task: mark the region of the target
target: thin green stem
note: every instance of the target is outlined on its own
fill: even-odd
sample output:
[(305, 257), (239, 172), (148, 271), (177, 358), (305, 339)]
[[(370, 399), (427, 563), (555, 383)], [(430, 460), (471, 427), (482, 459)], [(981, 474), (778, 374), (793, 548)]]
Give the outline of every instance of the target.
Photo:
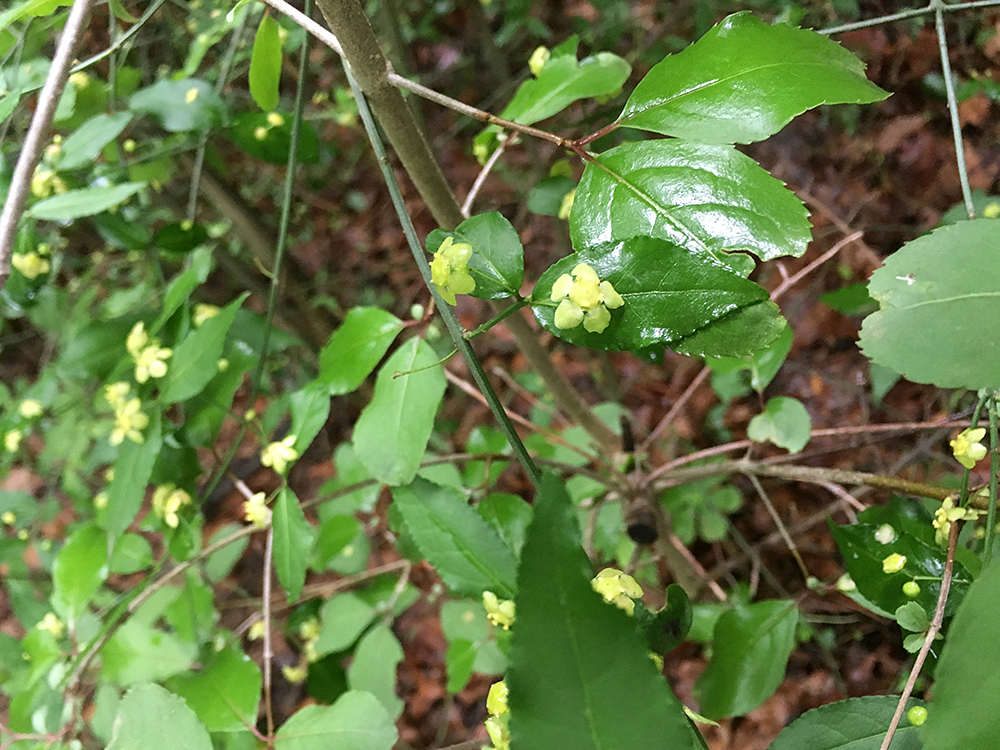
[(983, 560), (983, 566), (986, 567), (990, 563), (995, 535), (996, 512), (998, 492), (998, 471), (1000, 471), (1000, 453), (997, 448), (1000, 443), (998, 432), (998, 412), (996, 395), (994, 391), (989, 398), (990, 446), (990, 478), (989, 487), (990, 494), (985, 533)]
[(501, 322), (515, 312), (530, 304), (530, 299), (518, 297), (516, 301), (489, 320), (472, 331), (468, 331), (463, 334), (463, 338), (469, 340), (487, 331), (497, 324)]
[[(968, 429), (976, 429), (983, 410), (986, 406), (991, 395), (984, 391), (981, 395), (973, 412)], [(969, 482), (971, 470), (965, 467), (961, 480), (959, 498), (957, 505), (959, 507), (966, 507), (969, 497)]]
[(523, 444), (487, 377), (472, 347), (464, 337), (464, 331), (453, 311), (438, 294), (432, 281), (430, 267), (407, 210), (391, 165), (364, 94), (345, 60), (345, 70), (358, 106), (359, 112), (377, 159), (414, 259), (457, 348), (463, 355), (477, 385), (487, 401), (504, 434), (531, 481), (538, 487), (541, 480), (541, 473)]
[(940, 0), (931, 0), (935, 8), (935, 25), (941, 59), (942, 72), (946, 90), (947, 101), (956, 153), (956, 158), (961, 188), (968, 217), (971, 220), (975, 218), (975, 208), (973, 203), (964, 151), (964, 146), (955, 88), (950, 63), (943, 13), (944, 4)]

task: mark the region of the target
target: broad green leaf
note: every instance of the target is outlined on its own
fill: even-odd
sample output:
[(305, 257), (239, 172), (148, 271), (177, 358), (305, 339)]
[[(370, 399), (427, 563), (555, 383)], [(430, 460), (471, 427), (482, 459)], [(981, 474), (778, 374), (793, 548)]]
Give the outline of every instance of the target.
[(224, 343), (237, 311), (249, 294), (245, 293), (206, 321), (199, 328), (192, 331), (174, 348), (172, 357), (168, 361), (168, 370), (161, 383), (161, 398), (165, 404), (185, 400), (199, 393), (216, 374)]
[(319, 374), (317, 380), (328, 385), (330, 395), (340, 395), (354, 391), (366, 378), (382, 358), (403, 327), (402, 322), (388, 311), (372, 307), (356, 307), (349, 311), (342, 325), (332, 334), (320, 353)]
[(797, 197), (750, 158), (730, 147), (671, 140), (657, 140), (624, 144), (601, 154), (587, 166), (576, 193), (570, 219), (572, 245), (579, 251), (598, 243), (649, 235), (666, 239), (694, 254), (704, 253), (721, 260), (727, 252), (747, 252), (765, 260), (787, 255), (800, 256), (809, 242), (811, 229), (804, 206)]
[(536, 78), (532, 78), (522, 83), (513, 99), (500, 115), (506, 119), (528, 125), (554, 115), (576, 100), (608, 95), (618, 91), (627, 79), (632, 69), (627, 61), (611, 53), (601, 52), (577, 62), (575, 47), (566, 54), (554, 54), (544, 65)]
[[(621, 610), (603, 600), (591, 587), (592, 569), (582, 546), (576, 511), (560, 479), (546, 473), (539, 489), (518, 572), (517, 616), (510, 648), (510, 662), (506, 679), (509, 690), (511, 745), (522, 750), (551, 750), (556, 747), (577, 750), (685, 750), (699, 747), (680, 705), (649, 657), (648, 647), (633, 620)], [(627, 712), (623, 712), (622, 699), (627, 696)]]
[(207, 730), (182, 698), (155, 684), (143, 684), (130, 689), (120, 702), (113, 727), (113, 733), (106, 750), (178, 750), (212, 750), (212, 743)]
[(1000, 652), (995, 647), (1000, 637), (1000, 565), (994, 560), (971, 586), (951, 625), (935, 672), (934, 697), (922, 735), (927, 747), (936, 750), (963, 750), (992, 747), (1000, 733), (1000, 712), (996, 711), (997, 697), (1000, 693)]
[(770, 442), (786, 449), (792, 453), (799, 453), (808, 442), (811, 436), (811, 419), (804, 405), (795, 398), (779, 396), (769, 399), (764, 411), (751, 419), (747, 429), (748, 438), (756, 442)]
[(456, 242), (469, 243), (473, 250), (468, 262), (468, 270), (477, 285), (470, 295), (482, 299), (498, 299), (515, 296), (518, 292), (523, 279), (523, 247), (516, 231), (507, 219), (497, 211), (474, 216), (464, 221), (453, 231), (434, 230), (428, 236), (426, 242), (427, 251), (434, 254), (446, 237), (453, 237)]
[(94, 524), (76, 529), (56, 556), (52, 568), (53, 589), (52, 602), (58, 613), (68, 621), (75, 622), (87, 606), (94, 594), (108, 576), (108, 561), (109, 553), (107, 534)]
[(403, 518), (408, 532), (422, 554), (435, 568), (447, 586), (456, 594), (478, 597), (488, 589), (502, 599), (511, 597), (515, 591), (516, 559), (498, 535), (468, 503), (463, 492), (418, 478), (409, 486), (393, 488), (393, 501)]
[(265, 112), (270, 112), (277, 107), (279, 99), (279, 87), (282, 58), (282, 49), (279, 24), (271, 16), (269, 10), (264, 15), (257, 30), (252, 50), (249, 72), (249, 89), (252, 97)]
[(501, 493), (494, 493), (485, 497), (476, 508), (480, 515), (492, 526), (515, 555), (519, 555), (532, 514), (531, 506), (520, 496)]
[(319, 637), (314, 645), (317, 655), (343, 651), (350, 647), (376, 616), (376, 610), (355, 594), (348, 593), (335, 595), (324, 604), (320, 612), (321, 627)]
[(149, 424), (143, 432), (144, 443), (136, 443), (126, 438), (119, 448), (114, 467), (114, 477), (107, 489), (108, 501), (102, 524), (112, 539), (124, 532), (133, 521), (143, 502), (146, 488), (162, 444), (160, 412), (154, 412), (149, 415)]
[(262, 677), (257, 665), (235, 646), (229, 646), (220, 651), (208, 654), (207, 661), (199, 670), (177, 675), (166, 682), (167, 687), (182, 698), (209, 731), (238, 731), (255, 724), (261, 697)]
[(117, 574), (129, 574), (152, 567), (154, 560), (151, 544), (140, 534), (127, 533), (118, 538), (115, 544), (110, 563), (110, 572)]
[(66, 138), (62, 145), (61, 156), (58, 162), (58, 169), (63, 170), (73, 169), (94, 160), (105, 146), (119, 135), (132, 119), (133, 114), (129, 112), (120, 112), (112, 115), (100, 114), (84, 122), (79, 128)]
[(931, 383), (944, 388), (1000, 388), (1000, 338), (984, 334), (983, 323), (1000, 317), (1000, 265), (996, 262), (1000, 247), (1000, 224), (987, 218), (943, 227), (906, 244), (887, 259), (884, 265), (873, 273), (868, 291), (880, 306), (880, 310), (866, 318), (862, 326), (859, 344), (864, 354), (879, 365), (892, 369), (915, 383)]
[(386, 484), (401, 485), (412, 481), (423, 457), (433, 426), (433, 421), (447, 384), (438, 357), (430, 346), (420, 339), (412, 338), (401, 345), (381, 367), (374, 389), (374, 396), (357, 421), (354, 432), (354, 445), (358, 457), (373, 477)]
[[(861, 523), (852, 525), (838, 526), (831, 523), (830, 528), (849, 572), (857, 587), (858, 592), (883, 610), (892, 613), (907, 602), (915, 601), (928, 612), (933, 612), (940, 592), (940, 581), (945, 565), (945, 552), (942, 548), (924, 541), (918, 536), (904, 531), (902, 525), (897, 526), (895, 538), (885, 533), (882, 523)], [(950, 595), (946, 607), (946, 615), (952, 615), (964, 597), (972, 580), (972, 575), (960, 559), (956, 559)], [(885, 573), (882, 562), (893, 553), (905, 556), (905, 563), (898, 572)], [(920, 593), (915, 597), (908, 597), (901, 591), (904, 584), (919, 577)]]
[(707, 357), (705, 363), (715, 374), (724, 374), (746, 370), (749, 374), (751, 387), (759, 393), (763, 391), (775, 376), (785, 360), (793, 342), (792, 328), (786, 325), (779, 336), (769, 346), (742, 357)]
[(286, 590), (290, 601), (296, 601), (304, 583), (316, 530), (308, 522), (299, 504), (298, 497), (285, 486), (279, 493), (272, 512), (272, 519), (274, 539), (274, 561), (279, 580)]
[(186, 78), (180, 80), (162, 79), (156, 83), (137, 92), (130, 99), (129, 106), (131, 110), (152, 115), (168, 132), (204, 131), (221, 124), (225, 106), (210, 84), (200, 79)]
[(743, 715), (757, 707), (775, 691), (783, 679), (788, 659), (795, 642), (795, 632), (798, 621), (798, 612), (793, 601), (763, 601), (726, 611), (719, 617), (714, 630), (714, 650), (709, 665), (699, 678), (695, 686), (695, 694), (699, 701), (702, 714), (710, 718), (717, 718)]
[(291, 417), (291, 431), (296, 437), (294, 448), (301, 455), (307, 450), (327, 420), (330, 411), (331, 401), (328, 388), (321, 382), (313, 381), (305, 387), (294, 392), (289, 397)]
[(72, 4), (72, 0), (26, 0), (11, 7), (0, 16), (0, 32), (12, 23), (26, 17), (52, 15), (58, 8)]
[(353, 690), (366, 691), (376, 697), (393, 720), (399, 717), (404, 707), (403, 701), (398, 698), (395, 691), (397, 682), (396, 675), (397, 664), (403, 659), (403, 651), (399, 642), (388, 626), (382, 624), (374, 627), (361, 639), (356, 648), (353, 660), (347, 672), (349, 687)]
[[(972, 190), (972, 200), (976, 218), (1000, 219), (1000, 195), (990, 195), (980, 189)], [(940, 221), (941, 225), (957, 223), (968, 220), (968, 214), (964, 200), (955, 205), (942, 216)]]
[[(235, 144), (253, 157), (271, 164), (282, 165), (287, 164), (291, 148), (291, 137), (294, 118), (290, 113), (253, 111), (239, 113), (234, 118), (228, 129), (228, 134)], [(300, 124), (299, 138), (296, 157), (298, 162), (305, 164), (315, 164), (320, 158), (319, 138), (312, 123), (305, 119)], [(281, 119), (276, 120), (275, 114)]]
[(101, 651), (102, 665), (101, 678), (124, 686), (155, 680), (162, 680), (189, 668), (198, 656), (197, 646), (193, 643), (183, 643), (177, 636), (154, 627), (138, 620), (128, 620), (112, 637)]
[[(808, 711), (796, 719), (781, 732), (771, 745), (769, 750), (879, 750), (899, 700), (896, 695), (853, 698), (828, 704)], [(905, 713), (888, 750), (922, 750), (918, 728), (909, 724)], [(925, 705), (923, 701), (910, 698), (906, 708)]]
[[(647, 237), (636, 238), (594, 246), (558, 261), (541, 276), (535, 288), (533, 300), (550, 304), (533, 306), (535, 316), (544, 327), (559, 337), (572, 343), (596, 349), (637, 351), (657, 346), (670, 348), (692, 355), (736, 355), (752, 352), (770, 343), (785, 325), (776, 306), (770, 301), (765, 290), (706, 257), (694, 255), (666, 240)], [(568, 330), (555, 327), (555, 303), (550, 301), (552, 285), (561, 275), (570, 273), (581, 262), (590, 265), (602, 280), (610, 281), (625, 305), (610, 311), (611, 322), (602, 333), (587, 332), (582, 324)]]
[(275, 750), (388, 750), (392, 750), (397, 738), (397, 731), (391, 718), (376, 697), (366, 692), (352, 690), (344, 694), (331, 706), (310, 705), (298, 710), (278, 729), (275, 741)]
[(41, 220), (68, 221), (78, 218), (98, 214), (123, 202), (146, 186), (146, 182), (128, 182), (117, 185), (98, 187), (91, 187), (72, 190), (42, 200), (30, 207), (30, 214), (33, 218)]
[(889, 95), (866, 79), (862, 61), (826, 36), (780, 23), (769, 25), (745, 11), (727, 17), (691, 46), (654, 66), (633, 91), (617, 123), (623, 125), (708, 143), (748, 143), (765, 139), (782, 129), (793, 117), (822, 104), (876, 102)]

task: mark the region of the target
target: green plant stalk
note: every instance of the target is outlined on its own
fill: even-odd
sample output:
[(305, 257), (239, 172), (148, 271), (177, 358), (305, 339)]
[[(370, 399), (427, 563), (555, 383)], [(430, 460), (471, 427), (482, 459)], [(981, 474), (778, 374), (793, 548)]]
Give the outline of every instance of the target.
[(990, 563), (995, 535), (996, 512), (998, 492), (998, 471), (1000, 471), (1000, 435), (998, 435), (998, 414), (996, 394), (995, 392), (990, 395), (989, 403), (990, 439), (990, 463), (989, 502), (984, 543), (983, 564), (984, 568)]
[(530, 304), (529, 300), (518, 296), (516, 301), (489, 320), (472, 331), (467, 331), (462, 335), (467, 341), (487, 331), (495, 325), (501, 322), (520, 309)]
[[(392, 74), (359, 0), (320, 0), (317, 4), (337, 38), (344, 58), (349, 64), (376, 117), (418, 191), (440, 226), (447, 230), (454, 229), (465, 218), (428, 144), (421, 134), (412, 113), (398, 89), (389, 78)], [(562, 410), (592, 436), (604, 452), (612, 453), (620, 448), (618, 438), (610, 428), (597, 417), (565, 377), (558, 371), (544, 347), (539, 343), (537, 334), (523, 317), (514, 314), (507, 321), (507, 326), (519, 349), (542, 379)], [(268, 0), (270, 5), (284, 8), (286, 4), (277, 0)]]
[[(970, 420), (970, 424), (968, 429), (975, 429), (978, 425), (983, 410), (986, 406), (990, 397), (989, 392), (983, 391), (981, 394)], [(963, 471), (960, 488), (958, 507), (965, 508), (969, 501), (969, 481), (971, 473), (971, 469), (965, 468)]]
[(429, 264), (405, 206), (399, 187), (364, 94), (349, 65), (345, 60), (344, 68), (357, 103), (359, 112), (377, 159), (413, 257), (457, 348), (462, 354), (480, 390), (486, 399), (501, 429), (529, 478), (536, 487), (541, 483), (541, 473), (523, 444), (491, 385), (471, 345), (465, 337), (463, 328), (448, 304), (440, 297), (433, 283)]

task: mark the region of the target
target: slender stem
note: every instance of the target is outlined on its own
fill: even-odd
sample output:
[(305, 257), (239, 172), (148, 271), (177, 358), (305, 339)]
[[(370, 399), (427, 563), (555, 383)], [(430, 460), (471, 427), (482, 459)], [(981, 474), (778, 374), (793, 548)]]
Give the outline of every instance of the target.
[(946, 6), (939, 0), (932, 0), (931, 4), (935, 9), (935, 24), (946, 91), (947, 100), (956, 152), (956, 158), (963, 198), (969, 220), (975, 219), (975, 208), (973, 203), (966, 162), (955, 88), (952, 75), (944, 21), (943, 11)]
[[(990, 395), (987, 391), (980, 392), (980, 397), (971, 417), (969, 429), (975, 429), (978, 425), (983, 409), (987, 406)], [(960, 482), (960, 489), (958, 507), (965, 507), (969, 497), (969, 483), (971, 472), (970, 468), (964, 468)]]
[[(867, 28), (926, 14), (937, 10), (935, 1), (926, 6), (866, 20), (854, 22), (824, 29), (817, 31), (821, 34), (830, 35), (859, 29)], [(941, 9), (945, 11), (953, 11), (996, 6), (1000, 4), (1000, 0), (979, 0), (974, 2), (947, 4), (942, 4)]]
[(809, 571), (795, 543), (776, 510), (763, 486), (754, 474), (747, 475), (765, 506), (777, 529), (796, 562), (803, 576), (804, 580), (808, 581), (810, 577)]
[(461, 209), (463, 216), (468, 217), (471, 215), (471, 210), (473, 203), (479, 192), (496, 163), (503, 154), (507, 146), (510, 142), (510, 138), (501, 142), (498, 147), (491, 155), (474, 181), (465, 200), (462, 205)]
[(528, 299), (518, 297), (516, 301), (500, 312), (492, 318), (472, 331), (465, 332), (463, 336), (467, 341), (487, 331), (495, 325), (501, 322), (515, 312), (530, 304)]
[(998, 491), (998, 472), (1000, 472), (1000, 442), (998, 434), (998, 413), (996, 393), (990, 395), (989, 406), (990, 438), (990, 463), (989, 502), (985, 532), (983, 563), (984, 569), (990, 563), (995, 535), (996, 512)]
[(952, 581), (959, 523), (951, 523), (945, 569), (943, 574), (939, 596), (933, 617), (920, 651), (916, 659), (898, 703), (890, 725), (879, 749), (888, 750), (917, 679), (935, 638), (942, 627), (945, 608)]
[(269, 747), (273, 747), (274, 737), (274, 715), (272, 701), (272, 666), (273, 654), (271, 636), (271, 592), (272, 582), (271, 571), (273, 552), (273, 526), (269, 523), (266, 533), (262, 585), (262, 614), (264, 625), (263, 648), (263, 695), (267, 726), (267, 743)]
[(41, 159), (47, 137), (59, 100), (67, 82), (75, 48), (83, 32), (88, 12), (94, 0), (75, 0), (70, 11), (56, 47), (51, 66), (41, 93), (9, 185), (7, 196), (0, 219), (0, 289), (2, 289), (10, 273), (10, 262), (16, 237), (18, 224), (26, 204), (34, 171)]

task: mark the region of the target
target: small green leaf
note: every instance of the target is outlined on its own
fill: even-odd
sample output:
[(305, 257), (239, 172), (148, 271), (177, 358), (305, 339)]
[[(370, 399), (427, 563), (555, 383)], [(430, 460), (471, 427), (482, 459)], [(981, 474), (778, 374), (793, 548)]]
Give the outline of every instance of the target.
[(393, 501), (403, 518), (409, 533), (422, 554), (436, 569), (444, 582), (453, 592), (479, 598), (484, 590), (493, 591), (499, 598), (510, 598), (515, 591), (516, 561), (514, 555), (497, 534), (467, 502), (463, 492), (418, 478), (410, 485), (393, 489)]
[[(536, 318), (547, 330), (569, 342), (596, 349), (637, 351), (657, 346), (665, 346), (689, 354), (733, 355), (751, 352), (769, 344), (785, 325), (776, 306), (771, 303), (765, 290), (705, 256), (694, 255), (668, 241), (649, 237), (635, 237), (624, 241), (594, 246), (558, 261), (540, 277), (533, 294), (533, 301), (550, 303), (533, 307)], [(555, 326), (555, 303), (549, 302), (553, 284), (561, 275), (570, 273), (581, 262), (590, 265), (600, 278), (610, 282), (624, 301), (624, 305), (610, 312), (611, 322), (602, 333), (587, 332), (582, 324), (566, 330)]]
[(114, 477), (107, 489), (108, 503), (102, 524), (111, 538), (115, 538), (127, 529), (134, 519), (142, 505), (146, 488), (162, 444), (160, 412), (154, 412), (149, 415), (149, 424), (143, 432), (144, 443), (136, 443), (126, 438), (119, 448), (114, 467)]
[(47, 16), (53, 14), (58, 8), (72, 4), (72, 0), (26, 0), (11, 7), (0, 16), (0, 31), (4, 30), (9, 25), (25, 17)]
[(306, 451), (326, 422), (328, 417), (331, 405), (329, 390), (322, 382), (313, 381), (306, 386), (292, 393), (289, 398), (291, 417), (291, 433), (297, 437), (294, 447), (300, 455)]
[[(294, 120), (292, 114), (275, 110), (267, 113), (258, 111), (240, 113), (234, 116), (228, 130), (229, 136), (237, 146), (253, 157), (268, 163), (283, 166), (287, 164), (291, 148), (291, 138)], [(300, 124), (299, 138), (296, 157), (298, 162), (305, 164), (315, 164), (320, 158), (319, 138), (313, 124), (307, 120), (303, 120)], [(273, 114), (279, 115), (281, 119), (280, 125), (275, 123)]]
[(68, 621), (75, 622), (108, 575), (108, 539), (106, 533), (94, 524), (77, 529), (69, 538), (55, 558), (52, 571), (53, 587), (52, 601), (58, 613)]
[(208, 231), (204, 225), (183, 221), (170, 223), (159, 228), (153, 238), (153, 243), (165, 252), (176, 254), (187, 253), (204, 244), (209, 237)]
[(67, 221), (100, 213), (125, 201), (146, 186), (146, 182), (128, 182), (119, 185), (83, 188), (70, 191), (44, 199), (31, 206), (29, 213), (34, 218), (40, 220)]
[(163, 128), (170, 132), (202, 131), (207, 130), (220, 124), (225, 110), (221, 99), (210, 84), (203, 80), (191, 78), (176, 80), (165, 78), (135, 93), (129, 101), (129, 108), (136, 112), (149, 114), (159, 121)]
[(479, 514), (492, 526), (515, 555), (519, 555), (532, 514), (531, 506), (521, 496), (501, 493), (492, 493), (484, 498), (477, 507)]
[(747, 429), (748, 438), (756, 442), (770, 442), (794, 453), (800, 452), (809, 441), (811, 434), (811, 419), (803, 404), (796, 399), (789, 397), (774, 397), (768, 401), (764, 411), (751, 419)]
[(645, 611), (646, 618), (641, 627), (651, 651), (658, 654), (667, 654), (684, 640), (691, 627), (693, 616), (692, 603), (684, 590), (679, 584), (670, 584), (666, 590), (666, 601), (664, 606), (659, 612), (652, 612), (645, 609), (641, 602), (636, 602), (636, 613), (637, 619), (640, 611)]
[(528, 210), (535, 214), (551, 216), (558, 216), (563, 206), (563, 202), (566, 195), (577, 187), (577, 182), (566, 176), (560, 175), (543, 178), (529, 192), (527, 203)]
[(259, 25), (253, 46), (249, 71), (249, 89), (252, 97), (265, 112), (270, 112), (277, 107), (279, 99), (279, 87), (282, 58), (282, 49), (279, 24), (271, 16), (267, 9)]
[(726, 253), (749, 252), (764, 260), (789, 255), (800, 256), (809, 244), (811, 229), (806, 210), (798, 198), (751, 159), (731, 147), (699, 144), (675, 140), (655, 140), (625, 144), (603, 153), (586, 167), (576, 193), (570, 219), (572, 246), (578, 251), (603, 242), (650, 235), (668, 240), (695, 254), (707, 254), (722, 262)]
[(403, 651), (399, 642), (388, 626), (379, 625), (372, 628), (361, 640), (356, 647), (354, 658), (347, 672), (349, 687), (353, 690), (363, 690), (375, 696), (393, 720), (399, 717), (404, 707), (403, 701), (398, 698), (395, 691), (397, 682), (396, 675), (397, 665), (403, 658)]
[(357, 535), (360, 530), (360, 522), (352, 515), (334, 515), (324, 520), (319, 529), (315, 547), (315, 560), (312, 566), (317, 570), (322, 570), (330, 560), (340, 553)]
[(507, 219), (497, 211), (471, 217), (460, 224), (451, 232), (436, 229), (428, 235), (426, 242), (427, 251), (433, 254), (447, 236), (451, 236), (458, 242), (469, 243), (473, 250), (468, 262), (468, 269), (477, 286), (469, 295), (482, 299), (499, 299), (513, 296), (518, 293), (523, 279), (523, 247), (516, 231)]
[(132, 112), (121, 112), (113, 114), (100, 114), (86, 121), (63, 141), (61, 155), (57, 165), (60, 170), (71, 170), (93, 161), (107, 144), (116, 138), (130, 122), (133, 116)]
[(279, 493), (273, 509), (272, 519), (274, 538), (274, 561), (279, 580), (288, 593), (290, 602), (296, 600), (303, 586), (315, 535), (315, 531), (306, 518), (294, 493), (285, 486)]
[(367, 692), (350, 691), (340, 696), (332, 706), (309, 705), (297, 711), (279, 728), (274, 742), (276, 750), (330, 750), (334, 748), (346, 750), (392, 750), (398, 736), (393, 721), (376, 697)]
[(466, 685), (472, 673), (477, 653), (477, 649), (473, 643), (464, 639), (454, 639), (449, 644), (445, 656), (445, 664), (447, 676), (447, 690), (451, 695), (460, 692)]
[(245, 293), (221, 310), (217, 315), (206, 320), (199, 328), (192, 331), (175, 347), (161, 386), (161, 398), (166, 404), (188, 399), (200, 392), (216, 374), (224, 343), (237, 311), (249, 293)]
[(880, 306), (880, 310), (867, 317), (862, 326), (859, 344), (863, 352), (874, 362), (897, 372), (913, 382), (932, 383), (942, 388), (1000, 389), (1000, 338), (983, 335), (982, 323), (1000, 317), (1000, 264), (996, 263), (998, 223), (988, 219), (978, 219), (940, 228), (903, 246), (887, 259), (884, 265), (873, 273), (868, 291)]
[(413, 337), (401, 345), (380, 368), (372, 400), (363, 411), (355, 426), (354, 444), (358, 457), (373, 477), (389, 485), (408, 484), (416, 474), (433, 427), (433, 422), (447, 383), (438, 357), (427, 343)]
[(167, 680), (166, 687), (182, 698), (210, 732), (226, 732), (240, 730), (255, 723), (261, 698), (262, 678), (260, 669), (237, 646), (229, 646), (218, 652), (209, 652), (206, 663), (202, 664), (200, 669), (176, 676)]
[[(510, 664), (506, 679), (509, 690), (511, 745), (522, 750), (551, 750), (556, 747), (577, 750), (689, 750), (698, 746), (680, 704), (649, 658), (648, 647), (631, 618), (615, 606), (608, 604), (591, 586), (592, 570), (582, 546), (576, 511), (560, 479), (546, 473), (535, 501), (534, 515), (521, 556), (516, 603), (517, 616), (510, 649)], [(627, 713), (621, 704), (624, 695), (628, 700)]]
[(189, 299), (192, 291), (199, 285), (205, 282), (212, 268), (211, 249), (203, 248), (190, 255), (189, 265), (186, 269), (173, 278), (164, 291), (162, 308), (160, 314), (150, 328), (150, 333), (155, 335), (178, 308)]
[(117, 574), (130, 574), (152, 567), (154, 560), (151, 545), (144, 537), (138, 534), (127, 533), (117, 539), (110, 564), (110, 572)]
[[(828, 704), (808, 711), (796, 719), (781, 731), (768, 750), (879, 750), (897, 706), (899, 697), (892, 695), (853, 698)], [(904, 718), (896, 731), (888, 750), (921, 750), (923, 746), (920, 741), (918, 728), (912, 725)], [(923, 701), (910, 699), (908, 707), (925, 705)]]
[(176, 750), (181, 747), (187, 750), (212, 750), (212, 743), (207, 730), (182, 698), (155, 684), (143, 684), (130, 689), (119, 704), (111, 739), (106, 750)]
[(763, 391), (775, 376), (789, 353), (793, 342), (793, 335), (790, 326), (786, 325), (779, 336), (768, 346), (742, 357), (708, 357), (705, 363), (715, 374), (725, 374), (744, 370), (749, 372), (751, 387), (759, 393)]
[(617, 123), (623, 125), (707, 143), (748, 143), (765, 139), (782, 129), (793, 117), (822, 104), (876, 102), (889, 95), (866, 79), (862, 61), (827, 37), (782, 23), (766, 24), (747, 12), (732, 14), (683, 51), (668, 57), (652, 68), (633, 91)]
[(710, 718), (744, 715), (757, 707), (775, 691), (783, 679), (788, 659), (795, 642), (795, 632), (798, 621), (798, 611), (793, 602), (779, 601), (763, 601), (726, 611), (719, 617), (714, 630), (714, 650), (709, 665), (699, 678), (695, 686), (695, 694), (701, 706), (701, 713)]
[(900, 627), (906, 630), (918, 633), (923, 633), (928, 629), (930, 622), (927, 613), (921, 605), (913, 600), (900, 606), (895, 612), (895, 617)]
[(375, 617), (376, 611), (354, 593), (335, 595), (324, 604), (320, 612), (321, 626), (320, 635), (314, 646), (318, 655), (343, 651), (350, 647)]
[(342, 325), (335, 330), (320, 353), (318, 381), (328, 384), (330, 395), (340, 395), (354, 391), (366, 378), (382, 358), (403, 327), (402, 322), (389, 312), (374, 307), (356, 307), (349, 311)]

